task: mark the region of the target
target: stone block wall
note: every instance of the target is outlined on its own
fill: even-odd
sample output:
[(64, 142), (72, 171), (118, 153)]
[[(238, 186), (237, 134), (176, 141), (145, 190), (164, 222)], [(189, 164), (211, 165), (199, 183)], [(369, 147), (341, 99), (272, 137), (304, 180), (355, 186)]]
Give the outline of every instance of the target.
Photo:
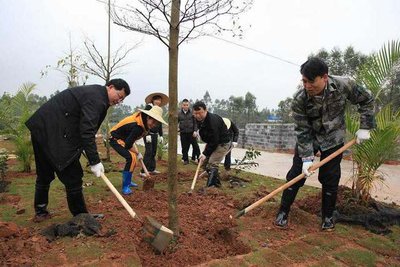
[(295, 145), (296, 139), (294, 131), (294, 123), (250, 123), (245, 125), (245, 129), (240, 129), (238, 142), (240, 146), (245, 148), (252, 146), (255, 148), (270, 151), (285, 151), (289, 152), (293, 151)]

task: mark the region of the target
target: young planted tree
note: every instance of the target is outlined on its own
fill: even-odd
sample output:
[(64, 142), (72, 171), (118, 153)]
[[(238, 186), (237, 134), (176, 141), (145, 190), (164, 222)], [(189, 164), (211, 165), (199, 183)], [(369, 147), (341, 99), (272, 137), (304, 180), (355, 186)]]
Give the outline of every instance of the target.
[(204, 35), (227, 31), (234, 33), (234, 35), (242, 35), (241, 27), (236, 23), (230, 24), (229, 27), (224, 27), (223, 18), (229, 18), (225, 22), (232, 21), (236, 21), (238, 16), (250, 7), (252, 0), (188, 0), (184, 1), (178, 0), (136, 0), (134, 6), (128, 6), (122, 9), (115, 9), (114, 16), (114, 23), (130, 30), (135, 31), (154, 36), (160, 40), (168, 49), (169, 53), (169, 100), (170, 98), (168, 118), (169, 123), (168, 144), (168, 163), (169, 167), (168, 178), (169, 228), (173, 230), (176, 234), (179, 234), (179, 226), (177, 208), (177, 129), (178, 123), (177, 119), (178, 95), (178, 51), (179, 45), (188, 40)]
[[(400, 134), (400, 112), (393, 109), (391, 104), (385, 104), (379, 111), (376, 116), (377, 127), (371, 133), (371, 139), (353, 148), (353, 158), (356, 164), (353, 186), (355, 196), (359, 199), (365, 202), (369, 200), (371, 190), (377, 181), (384, 181), (384, 176), (378, 172), (378, 168), (387, 160), (392, 159), (396, 151)], [(374, 93), (376, 101), (381, 102), (380, 97), (391, 74), (397, 67), (400, 63), (400, 41), (393, 41), (387, 43), (378, 53), (374, 54), (369, 62), (361, 68), (358, 78)], [(353, 134), (358, 130), (359, 124), (357, 116), (349, 115), (346, 119), (346, 126), (349, 132)]]

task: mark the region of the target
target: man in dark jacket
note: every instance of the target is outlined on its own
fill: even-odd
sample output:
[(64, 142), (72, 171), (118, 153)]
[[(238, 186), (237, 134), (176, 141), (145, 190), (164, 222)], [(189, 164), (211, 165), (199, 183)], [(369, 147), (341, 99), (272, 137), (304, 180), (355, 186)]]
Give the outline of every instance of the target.
[(228, 130), (223, 120), (219, 115), (208, 112), (206, 106), (203, 102), (199, 101), (193, 105), (193, 114), (198, 123), (199, 132), (201, 139), (207, 144), (198, 161), (205, 162), (206, 169), (208, 176), (207, 187), (213, 186), (220, 187), (221, 183), (220, 183), (218, 170), (219, 164), (224, 158), (231, 148), (231, 142)]
[(83, 171), (79, 161), (80, 155), (84, 151), (88, 159), (92, 171), (98, 178), (105, 169), (100, 161), (95, 140), (95, 135), (106, 115), (109, 107), (123, 101), (126, 96), (130, 94), (130, 87), (123, 79), (113, 79), (104, 86), (98, 85), (81, 86), (67, 89), (54, 96), (37, 110), (28, 120), (25, 125), (30, 129), (35, 158), (37, 176), (35, 189), (34, 204), (35, 214), (34, 221), (41, 221), (51, 217), (47, 209), (50, 184), (55, 178), (55, 172), (66, 188), (68, 206), (71, 213), (75, 216), (81, 213), (88, 213), (82, 191), (82, 183)]
[[(232, 142), (232, 146), (233, 148), (237, 146), (238, 144), (239, 130), (235, 124), (229, 119), (227, 118), (223, 118), (223, 120), (227, 127), (229, 132), (230, 139)], [(229, 171), (231, 168), (231, 151), (229, 151), (227, 155), (225, 157), (224, 166), (225, 170)]]
[(200, 155), (200, 149), (197, 142), (197, 130), (198, 130), (196, 121), (189, 107), (189, 102), (187, 99), (183, 99), (181, 106), (181, 109), (178, 114), (178, 118), (180, 137), (181, 144), (182, 150), (182, 159), (185, 165), (189, 163), (189, 159), (188, 152), (191, 144), (193, 149), (192, 156), (193, 161), (197, 160)]
[[(309, 168), (313, 165), (314, 155), (319, 151), (321, 155), (320, 159), (322, 160), (343, 146), (345, 138), (345, 108), (347, 102), (357, 106), (360, 114), (360, 128), (357, 132), (357, 142), (361, 142), (370, 138), (369, 130), (374, 127), (374, 98), (370, 91), (357, 84), (354, 80), (348, 78), (328, 75), (328, 66), (321, 58), (311, 57), (301, 66), (300, 71), (304, 88), (299, 89), (295, 94), (292, 105), (293, 116), (295, 121), (295, 130), (297, 139), (293, 164), (286, 177), (288, 182), (302, 173), (307, 177), (311, 175)], [(342, 159), (342, 153), (320, 168), (318, 179), (322, 185), (322, 205), (321, 209), (322, 217), (321, 231), (334, 231), (334, 224), (333, 213), (335, 209), (338, 187), (341, 175), (340, 163)], [(280, 208), (276, 217), (275, 225), (282, 228), (286, 228), (288, 224), (288, 214), (300, 187), (304, 186), (305, 178), (283, 191)]]

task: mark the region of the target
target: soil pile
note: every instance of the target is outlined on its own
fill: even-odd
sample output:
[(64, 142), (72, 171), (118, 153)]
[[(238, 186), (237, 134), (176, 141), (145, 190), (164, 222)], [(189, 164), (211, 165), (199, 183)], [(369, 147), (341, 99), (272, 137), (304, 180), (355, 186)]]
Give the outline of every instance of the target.
[[(121, 244), (135, 242), (136, 250), (143, 266), (191, 266), (215, 259), (225, 258), (230, 256), (250, 253), (250, 248), (239, 240), (239, 234), (232, 229), (236, 226), (235, 220), (230, 219), (230, 215), (235, 214), (234, 201), (215, 188), (205, 190), (200, 190), (191, 194), (182, 194), (177, 198), (179, 215), (180, 235), (176, 243), (170, 245), (162, 255), (158, 255), (150, 245), (143, 240), (144, 234), (140, 222), (133, 220), (114, 198), (109, 198), (96, 208), (105, 213), (106, 217), (102, 223), (103, 227), (108, 230), (112, 228), (117, 229), (116, 237)], [(150, 190), (145, 192), (137, 191), (132, 195), (126, 198), (131, 207), (138, 213), (140, 217), (150, 216), (168, 228), (168, 216), (167, 195), (165, 191)], [(113, 216), (118, 216), (118, 220), (109, 220), (108, 210), (113, 211)], [(129, 235), (122, 230), (128, 228)]]
[(30, 228), (24, 228), (18, 227), (15, 223), (9, 222), (0, 222), (0, 262), (6, 266), (33, 266), (34, 262), (33, 258), (42, 253), (50, 249), (49, 245), (45, 238), (41, 236), (32, 229)]

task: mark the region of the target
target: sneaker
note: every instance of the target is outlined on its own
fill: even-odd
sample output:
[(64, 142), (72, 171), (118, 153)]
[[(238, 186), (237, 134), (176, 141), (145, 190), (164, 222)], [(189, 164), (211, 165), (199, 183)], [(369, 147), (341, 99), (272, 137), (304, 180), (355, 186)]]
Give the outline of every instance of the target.
[(145, 173), (140, 172), (139, 175), (141, 177), (146, 178), (147, 177)]
[(283, 229), (288, 227), (288, 213), (283, 211), (279, 211), (276, 217), (274, 224), (276, 226)]
[(326, 232), (333, 231), (335, 227), (335, 226), (334, 222), (333, 217), (325, 217), (323, 220), (321, 227), (322, 232), (323, 231), (328, 231)]
[(150, 174), (154, 174), (154, 175), (162, 173), (160, 171), (156, 170), (153, 171), (151, 171)]

